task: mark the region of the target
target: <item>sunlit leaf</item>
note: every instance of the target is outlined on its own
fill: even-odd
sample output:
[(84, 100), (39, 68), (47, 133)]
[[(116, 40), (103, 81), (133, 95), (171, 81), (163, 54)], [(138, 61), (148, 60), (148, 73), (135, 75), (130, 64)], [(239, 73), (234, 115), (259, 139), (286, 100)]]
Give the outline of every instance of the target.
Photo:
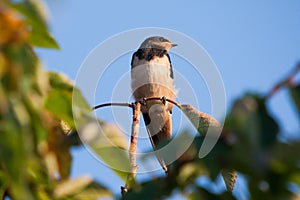
[(194, 126), (198, 132), (201, 136), (205, 136), (209, 128), (212, 128), (217, 130), (220, 129), (220, 125), (218, 121), (216, 119), (209, 115), (205, 113), (199, 111), (195, 108), (190, 105), (189, 105), (184, 104), (180, 105), (180, 108), (188, 118)]
[(111, 195), (111, 193), (107, 191), (107, 189), (103, 186), (98, 183), (94, 182), (93, 179), (87, 176), (83, 176), (83, 177), (76, 178), (63, 181), (56, 186), (54, 190), (54, 197), (59, 199), (64, 198), (70, 197), (74, 197), (74, 199), (83, 199), (81, 200), (88, 199), (95, 199), (95, 200), (101, 197), (107, 197)]
[(72, 106), (72, 97), (70, 93), (62, 91), (54, 90), (48, 94), (48, 95), (45, 101), (45, 108), (55, 115), (57, 117), (62, 120), (63, 120), (68, 123), (71, 127), (75, 127), (73, 119)]
[(237, 174), (235, 170), (227, 170), (223, 169), (222, 171), (221, 169), (221, 173), (227, 189), (228, 191), (232, 192), (232, 191), (234, 188), (236, 182), (237, 176)]
[(40, 2), (36, 0), (25, 0), (10, 4), (26, 17), (25, 18), (26, 22), (31, 26), (31, 33), (30, 40), (32, 45), (40, 47), (49, 48), (59, 49), (59, 47), (56, 41), (55, 40), (48, 31), (47, 26), (47, 21), (45, 12), (45, 8), (41, 6), (41, 2)]
[(27, 27), (27, 25), (24, 21), (15, 10), (6, 5), (5, 3), (1, 2), (0, 7), (0, 22), (1, 26), (0, 37), (0, 45), (1, 47), (10, 45), (15, 44), (13, 45), (18, 45), (23, 44), (27, 42), (29, 37), (29, 31)]
[(69, 136), (65, 134), (61, 126), (60, 120), (51, 118), (52, 115), (49, 115), (48, 118), (47, 122), (48, 128), (47, 149), (47, 153), (45, 153), (45, 158), (47, 162), (47, 166), (49, 171), (53, 173), (49, 174), (53, 176), (58, 174), (61, 179), (65, 179), (69, 177), (71, 168), (72, 159), (70, 151), (70, 144), (68, 140)]
[(199, 163), (194, 162), (190, 162), (182, 166), (179, 172), (178, 177), (178, 182), (180, 185), (184, 185), (187, 186), (197, 178), (197, 177), (206, 175), (207, 177), (209, 174), (208, 169), (202, 164), (198, 162)]
[(128, 146), (123, 134), (115, 125), (101, 122), (99, 123), (95, 121), (87, 124), (83, 126), (79, 132), (79, 134), (84, 143), (89, 145), (89, 146), (101, 159), (108, 166), (112, 169), (118, 174), (121, 179), (125, 181), (127, 176), (130, 171), (130, 165), (128, 153), (127, 148)]
[(26, 17), (26, 21), (30, 22), (28, 23), (34, 26), (38, 26), (41, 28), (46, 29), (47, 23), (46, 14), (44, 9), (46, 9), (41, 6), (41, 3), (36, 0), (23, 0), (19, 1), (11, 3), (12, 6)]
[(75, 199), (82, 200), (96, 200), (100, 198), (107, 197), (112, 197), (112, 193), (105, 188), (105, 187), (100, 184), (96, 182), (93, 182), (87, 186), (84, 190), (74, 196)]
[(48, 74), (51, 87), (58, 90), (63, 90), (67, 91), (72, 92), (73, 88), (73, 84), (70, 79), (68, 79), (65, 75), (55, 72), (48, 72)]
[(75, 107), (77, 108), (75, 109), (80, 109), (81, 111), (90, 112), (91, 110), (91, 108), (87, 102), (78, 88), (74, 87), (73, 83), (65, 76), (62, 74), (61, 74), (54, 72), (49, 72), (49, 78), (50, 84), (52, 87), (54, 89), (62, 91), (65, 91), (69, 93), (72, 93), (72, 106)]
[(60, 48), (53, 36), (47, 31), (45, 31), (33, 29), (31, 33), (31, 36), (29, 40), (31, 44), (37, 47), (46, 48), (60, 49)]
[(69, 196), (74, 195), (81, 191), (90, 184), (91, 184), (93, 180), (89, 177), (83, 176), (85, 177), (81, 177), (73, 179), (66, 180), (60, 183), (56, 186), (54, 191), (54, 195), (56, 198), (60, 198)]

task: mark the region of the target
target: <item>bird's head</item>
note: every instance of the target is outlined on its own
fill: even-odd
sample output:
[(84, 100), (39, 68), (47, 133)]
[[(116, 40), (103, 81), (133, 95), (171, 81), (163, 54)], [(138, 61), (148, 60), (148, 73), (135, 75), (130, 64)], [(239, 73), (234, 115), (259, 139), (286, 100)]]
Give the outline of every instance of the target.
[(169, 40), (163, 37), (157, 36), (153, 36), (155, 37), (150, 37), (145, 40), (141, 45), (140, 48), (152, 48), (163, 49), (168, 51), (173, 47), (178, 45), (176, 44), (174, 44)]

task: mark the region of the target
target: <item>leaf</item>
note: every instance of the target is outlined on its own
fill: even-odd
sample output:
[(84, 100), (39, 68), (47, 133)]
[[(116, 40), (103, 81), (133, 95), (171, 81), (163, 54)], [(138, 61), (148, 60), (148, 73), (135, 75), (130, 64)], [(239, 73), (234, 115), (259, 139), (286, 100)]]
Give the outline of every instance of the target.
[(222, 171), (221, 169), (221, 173), (227, 189), (228, 191), (232, 192), (232, 191), (234, 188), (236, 182), (237, 176), (237, 174), (235, 170), (227, 170), (223, 169)]
[(58, 49), (60, 48), (55, 40), (48, 31), (47, 26), (47, 22), (45, 10), (45, 5), (41, 5), (41, 2), (40, 2), (36, 0), (26, 0), (15, 3), (11, 3), (12, 6), (25, 16), (25, 20), (31, 27), (31, 31), (30, 41), (32, 45), (40, 47)]
[(19, 45), (27, 42), (30, 34), (27, 25), (21, 17), (20, 19), (19, 13), (15, 12), (15, 10), (8, 6), (6, 6), (6, 4), (1, 1), (0, 10), (0, 22), (1, 26), (0, 39), (0, 46), (2, 47), (1, 51), (2, 50), (4, 46), (15, 45)]
[[(274, 119), (270, 114), (267, 108), (265, 99), (259, 95), (253, 94), (248, 93), (243, 97), (235, 102), (229, 114), (226, 118), (225, 123), (225, 128), (230, 129), (229, 132), (233, 132), (238, 138), (236, 139), (243, 140), (239, 142), (244, 142), (243, 146), (245, 151), (259, 150), (259, 148), (266, 148), (270, 146), (276, 139), (277, 135), (279, 131), (279, 127), (277, 123)], [(249, 149), (245, 150), (247, 146)]]
[(225, 158), (229, 168), (233, 168), (242, 173), (248, 174), (249, 176), (254, 177), (259, 176), (264, 173), (268, 173), (268, 164), (270, 159), (269, 152), (276, 142), (279, 130), (279, 126), (269, 112), (266, 105), (266, 100), (262, 96), (255, 94), (247, 93), (241, 98), (235, 101), (230, 112), (226, 117), (222, 137), (226, 143), (230, 145), (231, 147), (229, 154), (222, 156)]
[(188, 195), (188, 199), (191, 200), (225, 200), (235, 200), (235, 199), (232, 195), (232, 194), (228, 192), (224, 192), (219, 194), (213, 193), (204, 188), (197, 186), (192, 193)]
[(156, 179), (143, 183), (141, 187), (139, 186), (133, 188), (129, 190), (126, 194), (124, 199), (132, 200), (149, 199), (165, 199), (161, 197), (165, 197), (170, 195), (172, 190), (175, 185), (168, 187), (168, 184), (169, 182), (162, 178), (157, 178), (159, 179)]
[(219, 122), (214, 118), (211, 116), (205, 113), (199, 111), (195, 108), (190, 105), (183, 104), (179, 106), (181, 107), (180, 108), (188, 118), (194, 126), (198, 132), (201, 136), (205, 136), (207, 132), (210, 127), (217, 131), (221, 131)]
[(209, 174), (208, 169), (200, 162), (190, 162), (192, 163), (188, 163), (182, 166), (177, 176), (178, 182), (180, 185), (189, 186), (191, 182), (193, 182), (197, 177), (205, 175), (208, 176)]
[(39, 1), (35, 0), (23, 0), (14, 3), (13, 1), (11, 4), (13, 7), (26, 17), (26, 21), (30, 24), (34, 26), (38, 26), (41, 28), (46, 29), (47, 23), (46, 13), (45, 13), (44, 9)]
[(4, 172), (0, 170), (0, 199), (4, 199), (4, 195), (6, 190), (7, 190), (9, 184), (9, 180), (7, 176)]
[(298, 86), (290, 86), (290, 88), (289, 86), (290, 94), (295, 105), (298, 111), (298, 112), (300, 118), (300, 84), (296, 85)]
[(50, 48), (59, 50), (60, 48), (55, 39), (48, 31), (39, 30), (35, 29), (33, 29), (31, 33), (31, 35), (29, 39), (30, 43), (34, 46), (44, 48)]
[(60, 198), (70, 196), (76, 194), (81, 191), (86, 187), (92, 182), (92, 179), (90, 177), (84, 176), (85, 177), (74, 178), (76, 179), (71, 179), (63, 181), (56, 186), (54, 190), (54, 195), (56, 198)]
[(73, 88), (73, 83), (64, 75), (60, 73), (54, 72), (48, 72), (48, 73), (50, 84), (52, 87), (54, 89), (66, 91), (72, 92)]
[(69, 147), (69, 143), (67, 143), (68, 136), (64, 133), (60, 125), (60, 121), (58, 120), (49, 119), (48, 121), (49, 125), (51, 122), (51, 129), (49, 130), (48, 143), (49, 153), (47, 154), (48, 162), (49, 160), (48, 168), (50, 171), (59, 172), (60, 177), (61, 179), (65, 179), (69, 177), (71, 169), (72, 159)]
[(82, 176), (84, 177), (81, 177), (60, 182), (55, 188), (54, 191), (54, 197), (56, 198), (77, 197), (81, 197), (78, 199), (96, 199), (100, 197), (107, 196), (111, 196), (111, 193), (104, 187), (98, 183), (94, 182), (91, 177), (86, 176)]
[(76, 198), (74, 199), (83, 200), (92, 199), (96, 200), (100, 198), (101, 197), (112, 197), (112, 193), (109, 191), (104, 187), (100, 184), (96, 182), (93, 182), (87, 186), (84, 190), (74, 196)]
[(101, 122), (94, 121), (84, 125), (78, 132), (82, 140), (85, 144), (89, 145), (92, 150), (100, 157), (103, 162), (116, 172), (116, 173), (122, 180), (126, 180), (127, 176), (131, 169), (130, 164), (127, 148), (127, 142), (124, 137), (122, 133), (115, 125)]
[(49, 72), (49, 79), (50, 85), (52, 89), (49, 93), (45, 101), (45, 108), (49, 110), (53, 114), (60, 119), (66, 122), (69, 127), (73, 129), (75, 128), (75, 123), (74, 118), (75, 118), (77, 125), (82, 122), (86, 122), (86, 120), (82, 118), (89, 113), (91, 109), (89, 105), (84, 98), (79, 90), (73, 86), (72, 82), (66, 77), (64, 75), (53, 72)]
[(50, 84), (54, 89), (67, 92), (72, 93), (72, 106), (83, 111), (89, 112), (92, 110), (88, 103), (87, 102), (78, 88), (74, 87), (73, 83), (65, 76), (61, 74), (54, 72), (49, 72), (49, 78)]
[(48, 110), (57, 117), (62, 120), (68, 123), (68, 125), (74, 128), (75, 126), (73, 119), (72, 106), (72, 97), (70, 93), (64, 91), (52, 90), (48, 95), (45, 101), (45, 108)]

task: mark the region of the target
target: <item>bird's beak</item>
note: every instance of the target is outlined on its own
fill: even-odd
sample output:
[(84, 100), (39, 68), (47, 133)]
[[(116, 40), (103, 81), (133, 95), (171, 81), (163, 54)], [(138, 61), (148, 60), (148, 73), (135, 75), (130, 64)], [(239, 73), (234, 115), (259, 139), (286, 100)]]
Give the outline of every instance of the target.
[(178, 44), (173, 44), (172, 42), (171, 46), (172, 44), (172, 47), (178, 46)]

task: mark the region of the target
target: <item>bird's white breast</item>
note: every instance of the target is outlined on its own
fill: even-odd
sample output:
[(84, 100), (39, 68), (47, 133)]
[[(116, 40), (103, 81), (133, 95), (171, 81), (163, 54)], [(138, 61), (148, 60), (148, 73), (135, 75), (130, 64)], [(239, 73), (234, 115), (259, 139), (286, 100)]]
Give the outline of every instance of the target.
[(143, 59), (139, 60), (137, 57), (134, 59), (132, 64), (133, 66), (131, 74), (132, 81), (131, 84), (133, 93), (136, 100), (144, 97), (157, 96), (157, 97), (166, 96), (167, 98), (174, 99), (176, 91), (175, 93), (174, 81), (171, 75), (171, 67), (167, 56), (159, 57), (155, 56), (154, 58), (149, 61)]

